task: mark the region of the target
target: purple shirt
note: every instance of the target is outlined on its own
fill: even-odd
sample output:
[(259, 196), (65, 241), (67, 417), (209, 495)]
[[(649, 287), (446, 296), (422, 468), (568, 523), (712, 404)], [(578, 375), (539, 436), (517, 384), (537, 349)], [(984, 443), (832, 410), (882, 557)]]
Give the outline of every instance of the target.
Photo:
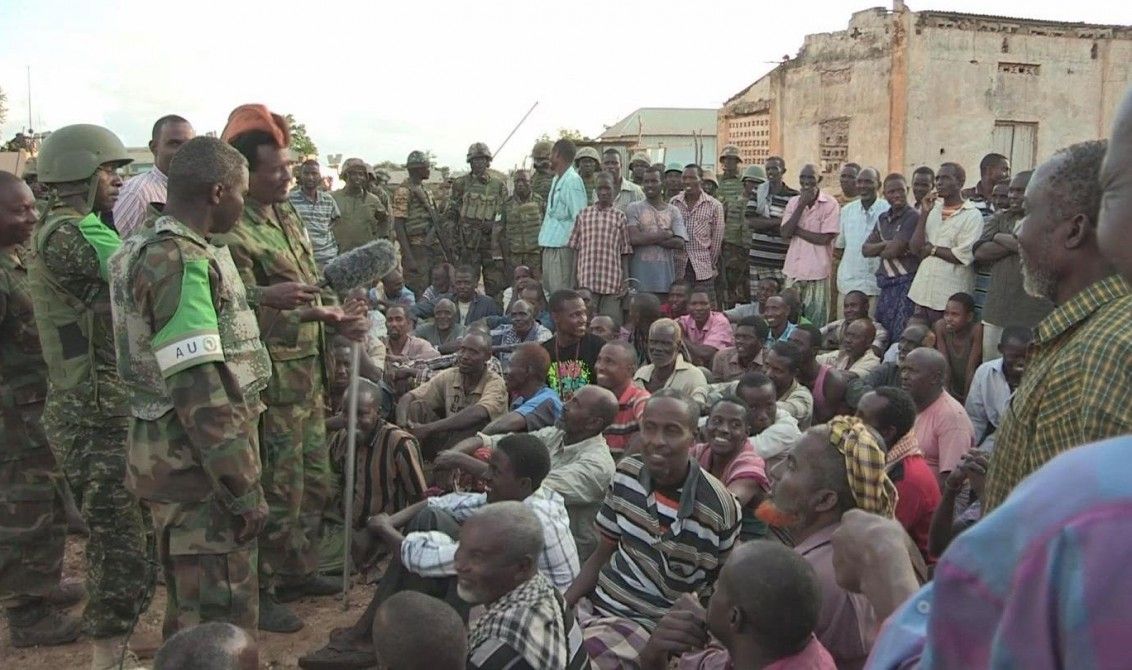
[(1069, 450), (1048, 463), (1018, 486), (1003, 505), (954, 540), (935, 568), (934, 579), (900, 607), (887, 622), (869, 658), (867, 668), (1016, 668), (1039, 669), (1070, 667), (1079, 670), (1127, 667), (1129, 654), (1123, 635), (1132, 630), (1132, 583), (1126, 567), (1132, 544), (1132, 437), (1126, 436)]
[(730, 322), (723, 313), (711, 311), (702, 329), (696, 325), (694, 318), (689, 314), (679, 317), (678, 321), (684, 332), (689, 343), (710, 346), (720, 350), (734, 345), (733, 331)]

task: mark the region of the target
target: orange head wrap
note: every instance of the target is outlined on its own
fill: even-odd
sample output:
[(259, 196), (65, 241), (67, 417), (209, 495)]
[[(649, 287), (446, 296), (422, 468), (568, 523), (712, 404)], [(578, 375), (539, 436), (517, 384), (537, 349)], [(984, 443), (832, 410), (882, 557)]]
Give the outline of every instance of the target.
[(270, 112), (264, 104), (246, 104), (237, 107), (231, 112), (227, 124), (222, 132), (221, 139), (226, 142), (230, 142), (233, 138), (250, 131), (258, 130), (271, 134), (280, 148), (289, 146), (290, 140), (289, 125), (283, 116)]

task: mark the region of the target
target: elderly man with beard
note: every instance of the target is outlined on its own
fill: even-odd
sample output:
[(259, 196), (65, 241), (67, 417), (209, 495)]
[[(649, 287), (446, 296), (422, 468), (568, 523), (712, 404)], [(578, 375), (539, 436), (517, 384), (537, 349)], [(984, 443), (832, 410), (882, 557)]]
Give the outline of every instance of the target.
[(454, 353), (458, 348), (460, 340), (466, 332), (466, 327), (462, 324), (456, 323), (457, 310), (454, 302), (447, 298), (441, 298), (435, 305), (432, 323), (419, 325), (415, 330), (415, 335), (427, 341), (443, 355)]
[(1102, 253), (1097, 236), (1097, 223), (1102, 191), (1099, 176), (1106, 149), (1105, 141), (1079, 143), (1059, 152), (1036, 170), (1023, 196), (1025, 213), (1018, 236), (1024, 285), (1029, 294), (1049, 299), (1058, 307), (1038, 324), (1026, 372), (999, 430), (987, 475), (984, 513), (996, 508), (1019, 482), (1055, 455), (1079, 445), (1132, 431), (1132, 372), (1126, 364), (1132, 357), (1132, 297), (1128, 282), (1117, 274)]
[(549, 355), (538, 343), (526, 342), (519, 345), (510, 357), (509, 365), (504, 374), (505, 384), (512, 400), (510, 411), (487, 425), (483, 432), (490, 435), (517, 432), (532, 432), (557, 423), (562, 414), (563, 404), (559, 397), (546, 383), (550, 362)]
[(892, 518), (897, 497), (896, 489), (885, 471), (885, 455), (877, 435), (859, 419), (839, 415), (828, 424), (812, 427), (771, 472), (773, 486), (769, 499), (758, 508), (758, 517), (780, 532), (815, 570), (822, 593), (822, 603), (815, 634), (841, 668), (863, 668), (878, 625), (872, 607), (864, 596), (848, 592), (836, 582), (831, 538), (840, 526), (842, 516), (847, 510), (858, 509)]
[(657, 623), (682, 594), (698, 593), (710, 588), (738, 538), (741, 514), (738, 503), (722, 482), (705, 471), (689, 454), (696, 436), (699, 411), (697, 404), (676, 391), (664, 390), (648, 399), (641, 423), (642, 451), (622, 459), (596, 521), (602, 539), (565, 595), (568, 604), (578, 606), (578, 619), (584, 630), (585, 647), (595, 667), (605, 670), (623, 669), (635, 661)]
[(650, 358), (652, 362), (639, 368), (634, 376), (634, 383), (654, 394), (661, 389), (674, 389), (683, 393), (698, 403), (706, 403), (709, 387), (706, 377), (700, 369), (683, 358), (683, 332), (678, 323), (671, 319), (658, 319), (650, 328), (648, 343)]

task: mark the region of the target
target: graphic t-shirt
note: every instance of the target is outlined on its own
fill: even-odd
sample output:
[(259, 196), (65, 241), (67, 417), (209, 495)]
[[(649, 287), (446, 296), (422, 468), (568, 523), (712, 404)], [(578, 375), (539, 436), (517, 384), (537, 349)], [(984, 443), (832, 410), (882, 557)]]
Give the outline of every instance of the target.
[(595, 364), (600, 350), (606, 342), (599, 337), (588, 332), (581, 340), (574, 344), (566, 346), (559, 345), (557, 335), (542, 344), (550, 356), (551, 364), (548, 376), (548, 386), (557, 392), (563, 402), (569, 400), (577, 390), (586, 385), (596, 383)]

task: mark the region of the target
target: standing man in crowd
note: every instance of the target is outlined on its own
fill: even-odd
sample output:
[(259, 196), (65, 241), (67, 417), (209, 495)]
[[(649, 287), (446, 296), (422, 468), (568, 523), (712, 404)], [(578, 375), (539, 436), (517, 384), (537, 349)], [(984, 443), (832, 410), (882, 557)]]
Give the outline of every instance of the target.
[(771, 156), (764, 163), (766, 181), (757, 188), (756, 197), (748, 202), (745, 214), (752, 232), (752, 246), (750, 255), (751, 277), (755, 281), (767, 278), (775, 279), (781, 284), (784, 280), (783, 268), (789, 243), (781, 237), (783, 214), (786, 206), (799, 192), (787, 186), (783, 180), (787, 166), (781, 157)]
[(982, 313), (983, 333), (983, 360), (988, 361), (992, 359), (1005, 327), (1016, 326), (1032, 329), (1054, 310), (1054, 305), (1043, 297), (1033, 297), (1025, 291), (1018, 237), (1024, 212), (1023, 205), (1024, 195), (1033, 172), (1025, 171), (1015, 175), (1009, 185), (1009, 207), (994, 214), (985, 224), (980, 238), (973, 247), (975, 261), (990, 264), (990, 281)]
[(261, 397), (266, 407), (260, 421), (260, 450), (264, 457), (263, 487), (270, 513), (259, 546), (260, 605), (259, 628), (275, 632), (295, 632), (303, 626), (303, 621), (279, 602), (307, 595), (329, 595), (339, 590), (336, 583), (316, 576), (321, 519), (331, 487), (323, 412), (326, 377), (324, 324), (336, 326), (339, 334), (360, 342), (370, 328), (363, 304), (353, 304), (349, 315), (336, 305), (336, 297), (317, 288), (320, 277), (300, 219), (288, 200), (287, 188), (290, 181), (289, 130), (286, 120), (261, 105), (243, 105), (232, 111), (222, 137), (246, 158), (249, 166), (249, 185), (241, 220), (229, 232), (212, 236), (212, 243), (227, 244), (261, 326), (260, 336), (271, 358), (272, 375)]
[(581, 179), (573, 166), (576, 148), (572, 141), (561, 139), (554, 144), (550, 159), (555, 175), (547, 198), (546, 213), (539, 235), (539, 243), (542, 248), (543, 283), (549, 293), (564, 289), (574, 290), (576, 284), (576, 268), (574, 251), (568, 244), (577, 215), (588, 205), (588, 197)]
[(441, 240), (442, 233), (438, 228), (440, 221), (433, 198), (423, 184), (430, 178), (430, 164), (424, 151), (414, 150), (409, 153), (406, 162), (408, 177), (393, 193), (392, 216), (400, 249), (402, 269), (406, 285), (418, 296), (429, 286), (431, 271), (443, 263), (456, 261), (454, 257), (448, 257), (446, 250), (451, 247)]
[(845, 204), (841, 209), (839, 222), (840, 230), (834, 244), (835, 254), (840, 260), (837, 269), (837, 292), (842, 299), (852, 291), (860, 291), (873, 300), (880, 294), (876, 276), (881, 267), (879, 259), (864, 256), (863, 247), (877, 226), (879, 217), (891, 207), (888, 201), (878, 198), (879, 176), (874, 168), (864, 168), (857, 174), (856, 191), (859, 197)]
[(152, 539), (149, 516), (125, 484), (127, 471), (125, 448), (129, 411), (127, 393), (117, 372), (111, 322), (110, 291), (106, 281), (108, 257), (122, 244), (115, 230), (102, 221), (110, 215), (122, 183), (117, 170), (131, 161), (120, 139), (103, 127), (80, 124), (57, 129), (45, 140), (39, 154), (39, 179), (53, 189), (58, 198), (35, 229), (31, 244), (33, 255), (28, 271), (37, 328), (48, 373), (49, 384), (42, 424), (91, 533), (86, 546), (89, 600), (84, 611), (83, 632), (92, 639), (94, 669), (116, 666), (136, 615), (148, 605), (147, 593), (154, 577), (148, 562)]
[(919, 219), (908, 248), (922, 259), (907, 295), (918, 307), (917, 312), (925, 314), (931, 325), (941, 317), (950, 296), (956, 293), (974, 293), (973, 247), (981, 234), (983, 226), (982, 214), (974, 204), (964, 199), (961, 191), (965, 178), (964, 168), (955, 163), (943, 163), (938, 172), (935, 192), (941, 202), (931, 193), (924, 196), (919, 205)]
[(530, 179), (532, 192), (540, 197), (545, 204), (548, 200), (551, 185), (556, 175), (551, 164), (551, 157), (553, 145), (549, 140), (539, 140), (534, 146), (531, 153), (533, 173)]
[(874, 228), (863, 245), (862, 251), (864, 258), (878, 258), (875, 282), (879, 291), (875, 309), (875, 320), (893, 337), (898, 337), (916, 307), (907, 296), (920, 262), (919, 255), (911, 252), (909, 245), (917, 226), (919, 216), (917, 210), (909, 206), (907, 200), (908, 188), (902, 175), (893, 173), (886, 177), (883, 189), (888, 208), (879, 214)]
[(303, 223), (308, 234), (316, 263), (320, 269), (339, 254), (339, 249), (334, 230), (341, 217), (338, 203), (334, 196), (322, 189), (322, 180), (319, 163), (312, 158), (303, 162), (300, 168), (299, 185), (290, 192), (289, 199)]
[(248, 181), (246, 161), (234, 148), (215, 138), (201, 137), (184, 144), (168, 171), (168, 204), (153, 226), (137, 231), (110, 260), (110, 278), (119, 374), (129, 391), (131, 413), (128, 485), (153, 513), (159, 554), (168, 594), (163, 634), (166, 638), (185, 628), (214, 620), (236, 624), (251, 633), (256, 629), (258, 613), (257, 539), (269, 513), (262, 489), (257, 426), (263, 406), (259, 397), (271, 373), (270, 359), (255, 326), (255, 314), (247, 302), (244, 285), (227, 249), (207, 243), (212, 234), (228, 232), (240, 219)]
[(595, 176), (595, 204), (584, 209), (578, 216), (568, 244), (575, 252), (577, 266), (576, 275), (579, 288), (589, 289), (593, 297), (593, 311), (620, 320), (622, 313), (621, 300), (627, 289), (627, 277), (625, 270), (633, 250), (628, 237), (625, 214), (614, 206), (614, 178), (609, 172), (602, 172)]
[(683, 253), (688, 237), (683, 219), (678, 208), (664, 199), (662, 192), (662, 173), (650, 167), (644, 173), (642, 185), (647, 200), (631, 204), (627, 210), (627, 230), (633, 254), (629, 261), (629, 276), (638, 281), (638, 291), (665, 295), (677, 277), (675, 258), (676, 252)]
[(862, 167), (857, 163), (853, 162), (849, 162), (844, 164), (839, 172), (839, 180), (840, 194), (836, 197), (839, 207), (843, 207), (851, 202), (860, 195), (857, 183), (858, 177)]
[(790, 241), (783, 268), (789, 286), (799, 287), (805, 316), (816, 326), (820, 327), (828, 321), (830, 297), (830, 277), (832, 269), (832, 244), (839, 232), (839, 208), (835, 199), (819, 189), (821, 178), (815, 165), (807, 164), (802, 169), (799, 176), (801, 190), (799, 195), (791, 199), (783, 212), (781, 234), (783, 240)]
[(477, 142), (469, 147), (467, 154), (470, 172), (454, 180), (447, 212), (447, 218), (453, 231), (458, 263), (475, 268), (477, 278), (482, 274), (486, 295), (495, 300), (499, 299), (505, 286), (502, 266), (495, 261), (491, 243), (493, 238), (498, 236), (497, 229), (502, 215), (503, 205), (507, 198), (507, 187), (503, 180), (488, 171), (493, 156), (485, 143)]
[(332, 196), (338, 206), (340, 219), (333, 229), (339, 252), (344, 253), (376, 239), (392, 239), (388, 210), (380, 199), (368, 190), (369, 167), (361, 158), (349, 158), (343, 163), (341, 177), (345, 183), (344, 187), (333, 192)]
[(512, 177), (513, 185), (513, 194), (502, 204), (500, 224), (492, 230), (498, 231), (499, 242), (491, 247), (501, 249), (504, 265), (505, 276), (514, 276), (516, 269), (525, 265), (536, 276), (541, 276), (541, 251), (538, 240), (546, 207), (546, 203), (542, 196), (532, 191), (532, 178), (529, 170), (516, 170)]
[[(12, 173), (0, 172), (0, 417), (0, 527), (5, 530), (0, 547), (0, 605), (4, 608), (12, 647), (66, 644), (79, 636), (79, 621), (61, 609), (54, 596), (60, 590), (66, 535), (59, 469), (42, 426), (43, 403), (48, 391), (47, 372), (36, 327), (23, 249), (39, 217), (34, 192)], [(83, 595), (78, 591), (74, 603)]]
[(613, 207), (624, 214), (632, 203), (643, 201), (645, 197), (644, 193), (640, 186), (629, 180), (623, 178), (620, 152), (617, 148), (609, 147), (602, 154), (602, 168), (613, 178), (613, 197), (612, 201)]
[(687, 266), (680, 270), (696, 289), (707, 291), (713, 304), (717, 304), (713, 281), (716, 275), (725, 231), (724, 208), (719, 201), (702, 191), (702, 168), (692, 163), (684, 168), (682, 176), (684, 190), (671, 199), (671, 203), (679, 210), (688, 233), (688, 240), (686, 244)]
[(600, 158), (595, 148), (590, 146), (578, 148), (574, 163), (585, 190), (587, 204), (592, 204), (594, 201), (594, 178), (600, 167)]
[(1132, 359), (1132, 331), (1129, 327), (1132, 299), (1128, 282), (1117, 274), (1101, 252), (1096, 232), (1102, 191), (1099, 176), (1107, 145), (1103, 140), (1076, 144), (1060, 151), (1036, 170), (1025, 193), (1025, 217), (1021, 223), (1018, 241), (1026, 292), (1049, 300), (1058, 307), (1038, 325), (1024, 376), (999, 430), (987, 475), (984, 514), (999, 506), (1019, 482), (1061, 452), (1091, 442), (1132, 432), (1132, 373), (1126, 363)]
[(113, 208), (113, 223), (121, 239), (125, 239), (144, 224), (151, 206), (159, 210), (166, 203), (167, 177), (171, 160), (181, 146), (195, 136), (195, 132), (188, 120), (176, 115), (168, 115), (160, 118), (154, 124), (148, 146), (154, 157), (153, 169), (125, 181)]
[(745, 188), (739, 172), (741, 160), (739, 147), (727, 144), (722, 150), (720, 159), (723, 169), (719, 177), (719, 188), (716, 195), (724, 207), (725, 229), (722, 251), (722, 265), (720, 269), (716, 288), (720, 299), (720, 309), (729, 308), (735, 305), (749, 303), (749, 252), (751, 244), (751, 234), (745, 218), (746, 206), (749, 198), (745, 197)]
[(648, 155), (639, 152), (632, 155), (629, 165), (630, 173), (630, 181), (638, 186), (643, 187), (643, 180), (645, 172), (651, 166)]
[(980, 172), (980, 179), (970, 188), (963, 190), (962, 197), (971, 202), (973, 206), (979, 210), (984, 219), (997, 211), (993, 204), (993, 190), (996, 185), (1003, 182), (1008, 182), (1011, 178), (1011, 166), (1008, 158), (1000, 153), (988, 153), (981, 160), (979, 164)]

